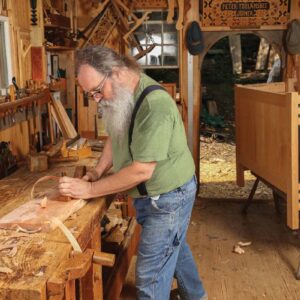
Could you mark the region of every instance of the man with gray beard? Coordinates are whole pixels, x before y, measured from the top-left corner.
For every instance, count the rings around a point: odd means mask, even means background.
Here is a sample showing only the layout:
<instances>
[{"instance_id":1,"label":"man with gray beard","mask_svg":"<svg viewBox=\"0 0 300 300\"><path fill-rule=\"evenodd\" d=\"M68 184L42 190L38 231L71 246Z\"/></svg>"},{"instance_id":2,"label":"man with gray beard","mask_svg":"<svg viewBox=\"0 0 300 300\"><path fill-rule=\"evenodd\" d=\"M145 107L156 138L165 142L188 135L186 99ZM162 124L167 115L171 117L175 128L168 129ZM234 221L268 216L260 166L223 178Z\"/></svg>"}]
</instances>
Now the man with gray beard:
<instances>
[{"instance_id":1,"label":"man with gray beard","mask_svg":"<svg viewBox=\"0 0 300 300\"><path fill-rule=\"evenodd\" d=\"M118 86L112 81L112 87L113 95L112 99L108 100L103 99L100 103L102 109L103 115L104 124L107 131L110 136L119 141L125 136L128 130L134 105L134 101L133 94L128 90L124 87Z\"/></svg>"},{"instance_id":2,"label":"man with gray beard","mask_svg":"<svg viewBox=\"0 0 300 300\"><path fill-rule=\"evenodd\" d=\"M77 65L78 81L85 92L97 102L101 102L106 129L109 135L98 164L81 179L62 177L59 182L60 194L76 198L87 199L125 191L133 198L138 223L142 226L142 230L137 254L136 277L137 299L169 300L173 277L176 278L181 299L192 300L200 300L207 299L196 265L186 239L186 234L196 193L197 180L194 174L195 170L193 159L188 148L183 124L175 103L168 93L161 88L158 83L141 72L138 64L132 59L126 56L122 57L110 49L98 45L77 51ZM114 174L107 176L102 176L113 166Z\"/></svg>"}]
</instances>

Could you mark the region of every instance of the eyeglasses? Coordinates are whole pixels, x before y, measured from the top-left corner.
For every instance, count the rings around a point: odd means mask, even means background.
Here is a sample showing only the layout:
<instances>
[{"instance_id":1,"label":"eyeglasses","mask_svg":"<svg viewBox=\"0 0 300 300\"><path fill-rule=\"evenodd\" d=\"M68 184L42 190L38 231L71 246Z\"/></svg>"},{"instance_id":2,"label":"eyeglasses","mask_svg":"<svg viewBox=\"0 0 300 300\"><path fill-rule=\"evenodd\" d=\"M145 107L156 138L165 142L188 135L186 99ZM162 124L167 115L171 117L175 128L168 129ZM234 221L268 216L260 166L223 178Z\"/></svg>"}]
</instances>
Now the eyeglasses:
<instances>
[{"instance_id":1,"label":"eyeglasses","mask_svg":"<svg viewBox=\"0 0 300 300\"><path fill-rule=\"evenodd\" d=\"M87 92L88 97L93 98L95 100L99 100L103 94L102 90L103 90L105 83L108 77L108 74L106 74L103 80L99 83L98 87L94 90L89 92Z\"/></svg>"}]
</instances>

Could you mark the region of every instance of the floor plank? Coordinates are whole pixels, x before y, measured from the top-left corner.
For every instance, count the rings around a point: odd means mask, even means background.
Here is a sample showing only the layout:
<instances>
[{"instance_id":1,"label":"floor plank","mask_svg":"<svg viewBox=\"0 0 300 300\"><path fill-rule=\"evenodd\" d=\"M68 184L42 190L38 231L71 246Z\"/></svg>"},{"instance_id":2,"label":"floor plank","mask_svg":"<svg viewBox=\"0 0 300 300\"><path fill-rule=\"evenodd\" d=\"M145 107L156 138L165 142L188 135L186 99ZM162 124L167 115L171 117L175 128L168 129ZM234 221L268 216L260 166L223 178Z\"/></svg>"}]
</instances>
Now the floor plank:
<instances>
[{"instance_id":1,"label":"floor plank","mask_svg":"<svg viewBox=\"0 0 300 300\"><path fill-rule=\"evenodd\" d=\"M239 300L262 299L273 300L284 299L295 300L300 299L300 282L295 279L294 275L300 260L300 243L299 234L291 231L285 226L285 217L276 215L272 201L257 201L250 206L248 216L244 217L240 212L243 202L238 200L231 201L225 200L203 200L196 201L188 233L188 240L193 253L210 300ZM127 276L127 280L122 292L121 300L135 299L134 276L135 261L134 260ZM232 252L233 246L240 241L251 241L252 245L244 248L245 254L236 254Z\"/></svg>"}]
</instances>

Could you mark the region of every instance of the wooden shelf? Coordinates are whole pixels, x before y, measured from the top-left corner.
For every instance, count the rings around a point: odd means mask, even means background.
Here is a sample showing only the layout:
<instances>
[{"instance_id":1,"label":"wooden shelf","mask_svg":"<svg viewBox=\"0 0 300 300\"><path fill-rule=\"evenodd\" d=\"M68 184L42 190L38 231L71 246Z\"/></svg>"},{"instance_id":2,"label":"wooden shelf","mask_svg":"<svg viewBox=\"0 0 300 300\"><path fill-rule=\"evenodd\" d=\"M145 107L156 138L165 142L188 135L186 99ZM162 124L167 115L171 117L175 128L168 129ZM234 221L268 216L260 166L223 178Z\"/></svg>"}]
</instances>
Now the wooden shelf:
<instances>
[{"instance_id":1,"label":"wooden shelf","mask_svg":"<svg viewBox=\"0 0 300 300\"><path fill-rule=\"evenodd\" d=\"M17 108L18 107L26 106L34 102L38 102L39 104L43 104L49 102L50 100L50 98L49 89L47 89L42 92L38 94L18 99L12 102L1 103L0 106L0 111L1 113L9 111Z\"/></svg>"},{"instance_id":2,"label":"wooden shelf","mask_svg":"<svg viewBox=\"0 0 300 300\"><path fill-rule=\"evenodd\" d=\"M46 46L46 51L73 51L76 49L72 47L61 46Z\"/></svg>"},{"instance_id":3,"label":"wooden shelf","mask_svg":"<svg viewBox=\"0 0 300 300\"><path fill-rule=\"evenodd\" d=\"M44 27L47 28L60 29L67 30L71 30L71 28L63 26L58 26L54 24L44 24Z\"/></svg>"}]
</instances>

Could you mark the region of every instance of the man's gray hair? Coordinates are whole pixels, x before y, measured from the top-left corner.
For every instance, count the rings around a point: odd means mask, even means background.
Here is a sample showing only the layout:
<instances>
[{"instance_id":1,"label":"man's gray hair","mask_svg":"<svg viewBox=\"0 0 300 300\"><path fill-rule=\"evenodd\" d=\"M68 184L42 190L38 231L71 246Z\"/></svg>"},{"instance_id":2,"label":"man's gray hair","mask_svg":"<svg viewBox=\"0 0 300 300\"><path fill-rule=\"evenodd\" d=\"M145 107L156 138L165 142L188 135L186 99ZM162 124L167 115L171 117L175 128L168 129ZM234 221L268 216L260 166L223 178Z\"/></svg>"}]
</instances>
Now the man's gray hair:
<instances>
[{"instance_id":1,"label":"man's gray hair","mask_svg":"<svg viewBox=\"0 0 300 300\"><path fill-rule=\"evenodd\" d=\"M76 51L76 72L77 74L81 65L87 64L93 67L99 72L103 74L111 74L115 68L127 68L137 73L141 73L141 69L138 63L131 57L126 56L122 56L118 54L114 51L112 49L101 46L93 46L85 48Z\"/></svg>"}]
</instances>

